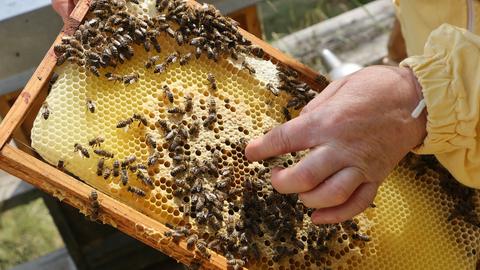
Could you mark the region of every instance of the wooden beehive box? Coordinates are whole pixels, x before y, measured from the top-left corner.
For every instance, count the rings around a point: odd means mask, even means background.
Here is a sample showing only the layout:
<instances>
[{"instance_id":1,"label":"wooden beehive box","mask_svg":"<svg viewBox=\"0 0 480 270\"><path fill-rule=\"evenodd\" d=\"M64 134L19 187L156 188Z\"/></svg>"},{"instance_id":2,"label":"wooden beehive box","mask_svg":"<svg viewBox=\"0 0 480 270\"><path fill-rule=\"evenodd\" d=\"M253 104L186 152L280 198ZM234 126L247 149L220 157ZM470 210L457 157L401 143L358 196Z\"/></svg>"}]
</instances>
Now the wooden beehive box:
<instances>
[{"instance_id":1,"label":"wooden beehive box","mask_svg":"<svg viewBox=\"0 0 480 270\"><path fill-rule=\"evenodd\" d=\"M33 154L25 152L13 147L8 144L13 132L23 124L31 127L31 120L37 113L45 99L49 80L53 73L56 63L56 57L53 51L53 46L60 43L63 36L72 34L80 24L87 13L90 1L82 0L72 13L67 24L61 32L6 117L0 125L0 168L18 177L65 202L79 209L83 209L90 204L89 197L93 188L77 180L45 162ZM101 205L101 211L102 221L109 224L187 265L191 264L194 258L192 250L187 249L185 241L176 244L170 241L159 241L169 229L163 224L100 192L98 199ZM325 88L328 83L326 79L314 71L283 54L249 33L241 30L244 37L262 48L266 53L265 58L275 63L281 63L297 71L303 81L307 82L313 89L320 91ZM214 253L211 259L203 261L203 267L208 268L216 268L223 269L227 267L226 259ZM190 0L190 4L196 6L196 2Z\"/></svg>"}]
</instances>

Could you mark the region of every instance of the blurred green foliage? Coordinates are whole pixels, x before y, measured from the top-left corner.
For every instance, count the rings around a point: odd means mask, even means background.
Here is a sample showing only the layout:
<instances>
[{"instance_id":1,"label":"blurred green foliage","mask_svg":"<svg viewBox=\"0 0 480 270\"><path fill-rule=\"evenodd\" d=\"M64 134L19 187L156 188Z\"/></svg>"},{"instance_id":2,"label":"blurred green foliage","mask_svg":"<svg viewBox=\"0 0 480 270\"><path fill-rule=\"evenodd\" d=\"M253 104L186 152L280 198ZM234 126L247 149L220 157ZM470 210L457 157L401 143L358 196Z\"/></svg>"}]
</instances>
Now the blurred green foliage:
<instances>
[{"instance_id":1,"label":"blurred green foliage","mask_svg":"<svg viewBox=\"0 0 480 270\"><path fill-rule=\"evenodd\" d=\"M8 269L18 264L29 261L51 252L63 246L63 242L49 214L48 210L41 199L38 199L29 203L4 212L0 212L0 270Z\"/></svg>"},{"instance_id":2,"label":"blurred green foliage","mask_svg":"<svg viewBox=\"0 0 480 270\"><path fill-rule=\"evenodd\" d=\"M264 0L259 4L262 21L266 40L274 40L286 35L297 31L342 13L372 1L373 0Z\"/></svg>"}]
</instances>

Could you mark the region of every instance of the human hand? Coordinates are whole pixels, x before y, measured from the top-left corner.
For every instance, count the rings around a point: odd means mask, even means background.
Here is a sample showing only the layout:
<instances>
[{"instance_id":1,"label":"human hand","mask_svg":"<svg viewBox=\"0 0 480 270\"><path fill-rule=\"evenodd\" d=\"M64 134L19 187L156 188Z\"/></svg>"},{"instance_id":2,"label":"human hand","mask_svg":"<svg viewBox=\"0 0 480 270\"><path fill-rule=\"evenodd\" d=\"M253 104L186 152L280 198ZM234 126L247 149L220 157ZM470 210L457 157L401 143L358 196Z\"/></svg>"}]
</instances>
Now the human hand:
<instances>
[{"instance_id":1,"label":"human hand","mask_svg":"<svg viewBox=\"0 0 480 270\"><path fill-rule=\"evenodd\" d=\"M64 22L65 23L76 5L78 1L79 0L52 0L52 6L55 11L61 16Z\"/></svg>"},{"instance_id":2,"label":"human hand","mask_svg":"<svg viewBox=\"0 0 480 270\"><path fill-rule=\"evenodd\" d=\"M344 79L334 82L306 106L298 117L272 130L262 137L252 141L245 150L248 160L256 161L283 154L309 149L311 150L297 165L284 169L275 168L272 173L272 185L279 192L285 194L297 193L305 206L317 209L312 215L312 222L319 224L324 224L342 222L364 211L373 201L379 186L402 158L412 149L422 143L426 135L426 112L418 119L411 118L411 114L421 98L421 88L411 70L407 68L377 66L364 69Z\"/></svg>"}]
</instances>

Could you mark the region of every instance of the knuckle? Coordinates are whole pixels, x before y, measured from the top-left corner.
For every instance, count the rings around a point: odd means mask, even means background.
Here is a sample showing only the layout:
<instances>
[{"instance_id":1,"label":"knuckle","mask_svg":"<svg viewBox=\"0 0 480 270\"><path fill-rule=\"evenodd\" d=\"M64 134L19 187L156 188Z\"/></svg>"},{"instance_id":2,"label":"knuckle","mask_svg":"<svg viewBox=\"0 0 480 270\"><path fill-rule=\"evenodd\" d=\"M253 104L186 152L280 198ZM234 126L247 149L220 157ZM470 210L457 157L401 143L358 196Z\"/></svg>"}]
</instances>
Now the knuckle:
<instances>
[{"instance_id":1,"label":"knuckle","mask_svg":"<svg viewBox=\"0 0 480 270\"><path fill-rule=\"evenodd\" d=\"M316 175L314 171L311 168L307 167L302 167L304 168L297 169L296 172L296 178L297 178L300 185L305 191L309 191L317 186Z\"/></svg>"},{"instance_id":2,"label":"knuckle","mask_svg":"<svg viewBox=\"0 0 480 270\"><path fill-rule=\"evenodd\" d=\"M276 149L283 153L289 151L291 144L290 138L288 137L284 128L278 127L272 134L272 138L270 141L271 144L273 149Z\"/></svg>"},{"instance_id":3,"label":"knuckle","mask_svg":"<svg viewBox=\"0 0 480 270\"><path fill-rule=\"evenodd\" d=\"M333 183L331 187L331 191L332 201L335 205L339 205L342 204L347 201L350 195L350 194L344 186L337 184Z\"/></svg>"},{"instance_id":4,"label":"knuckle","mask_svg":"<svg viewBox=\"0 0 480 270\"><path fill-rule=\"evenodd\" d=\"M300 200L305 207L310 208L314 208L312 209L319 208L317 204L313 201L311 200L309 196L308 197L305 193L301 193L298 195Z\"/></svg>"}]
</instances>

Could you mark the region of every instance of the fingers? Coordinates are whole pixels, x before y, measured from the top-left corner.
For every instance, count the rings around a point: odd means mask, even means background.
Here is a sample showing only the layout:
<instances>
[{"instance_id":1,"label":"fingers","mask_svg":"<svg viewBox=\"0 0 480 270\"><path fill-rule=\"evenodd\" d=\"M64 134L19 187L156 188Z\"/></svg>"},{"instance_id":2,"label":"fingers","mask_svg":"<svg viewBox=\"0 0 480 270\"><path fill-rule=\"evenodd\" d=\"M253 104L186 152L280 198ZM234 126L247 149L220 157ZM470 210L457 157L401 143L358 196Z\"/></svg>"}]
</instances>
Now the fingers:
<instances>
[{"instance_id":1,"label":"fingers","mask_svg":"<svg viewBox=\"0 0 480 270\"><path fill-rule=\"evenodd\" d=\"M338 80L331 83L314 99L303 108L300 114L302 115L310 112L317 108L319 106L334 95L337 91L339 89L343 87L347 81L346 79L341 79L343 80Z\"/></svg>"},{"instance_id":2,"label":"fingers","mask_svg":"<svg viewBox=\"0 0 480 270\"><path fill-rule=\"evenodd\" d=\"M280 170L274 170L272 173L272 186L279 192L285 194L300 193L310 191L316 187L331 175L332 175L344 167L343 161L338 153L330 147L326 146L321 146L311 151L304 159L292 167Z\"/></svg>"},{"instance_id":3,"label":"fingers","mask_svg":"<svg viewBox=\"0 0 480 270\"><path fill-rule=\"evenodd\" d=\"M310 148L316 145L315 139L320 136L310 136L308 132L312 130L312 125L318 125L318 123L313 123L311 115L305 115L296 118L288 122L273 129L265 135L250 142L245 151L247 158L251 161L256 161L265 159L271 157L302 150Z\"/></svg>"},{"instance_id":4,"label":"fingers","mask_svg":"<svg viewBox=\"0 0 480 270\"><path fill-rule=\"evenodd\" d=\"M299 197L305 206L318 209L336 206L345 203L352 195L359 186L366 180L362 173L357 168L349 167L337 172L317 187L314 189L304 193L299 194Z\"/></svg>"},{"instance_id":5,"label":"fingers","mask_svg":"<svg viewBox=\"0 0 480 270\"><path fill-rule=\"evenodd\" d=\"M61 16L64 22L67 20L70 14L73 10L75 6L78 1L68 0L52 0L52 6L55 11Z\"/></svg>"},{"instance_id":6,"label":"fingers","mask_svg":"<svg viewBox=\"0 0 480 270\"><path fill-rule=\"evenodd\" d=\"M342 222L347 220L361 213L368 208L373 201L378 189L378 183L367 183L360 186L354 193L347 202L339 206L329 208L319 209L314 212L311 217L313 223L318 224L332 224Z\"/></svg>"}]
</instances>

